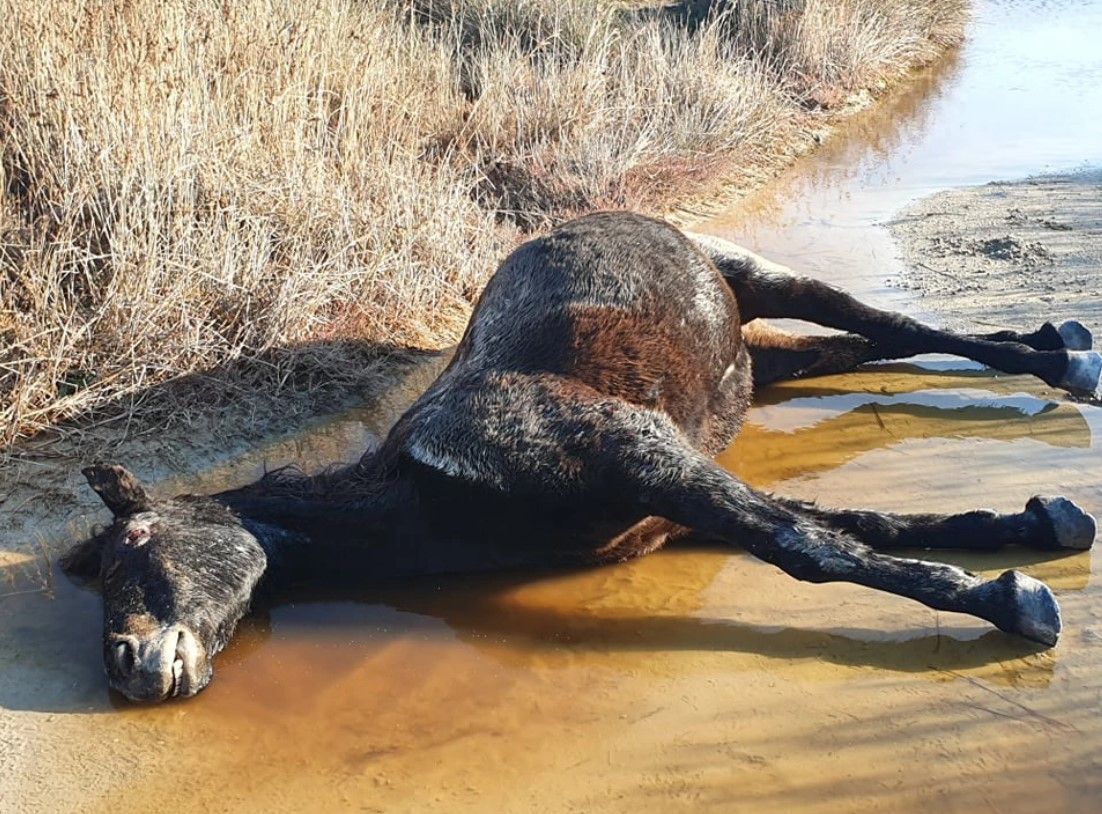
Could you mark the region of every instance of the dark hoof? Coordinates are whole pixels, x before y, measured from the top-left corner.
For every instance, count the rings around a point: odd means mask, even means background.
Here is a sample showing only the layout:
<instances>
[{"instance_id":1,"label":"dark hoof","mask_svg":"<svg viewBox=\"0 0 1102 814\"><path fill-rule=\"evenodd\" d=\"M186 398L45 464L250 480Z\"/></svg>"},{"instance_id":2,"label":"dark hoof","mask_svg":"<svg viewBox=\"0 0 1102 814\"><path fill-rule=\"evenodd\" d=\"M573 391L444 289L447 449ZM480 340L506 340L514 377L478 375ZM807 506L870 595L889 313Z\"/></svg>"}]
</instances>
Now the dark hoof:
<instances>
[{"instance_id":1,"label":"dark hoof","mask_svg":"<svg viewBox=\"0 0 1102 814\"><path fill-rule=\"evenodd\" d=\"M1001 629L1050 647L1056 644L1062 627L1059 606L1050 589L1040 581L1016 571L1007 571L998 577L997 583L1010 593L1011 624Z\"/></svg>"},{"instance_id":2,"label":"dark hoof","mask_svg":"<svg viewBox=\"0 0 1102 814\"><path fill-rule=\"evenodd\" d=\"M1091 548L1096 535L1097 525L1094 517L1077 506L1073 502L1062 496L1036 496L1026 505L1028 510L1044 518L1051 530L1056 548L1083 550Z\"/></svg>"},{"instance_id":3,"label":"dark hoof","mask_svg":"<svg viewBox=\"0 0 1102 814\"><path fill-rule=\"evenodd\" d=\"M1069 320L1062 323L1056 330L1063 342L1064 347L1068 350L1077 351L1087 351L1093 348L1093 339L1091 331L1076 320Z\"/></svg>"},{"instance_id":4,"label":"dark hoof","mask_svg":"<svg viewBox=\"0 0 1102 814\"><path fill-rule=\"evenodd\" d=\"M1091 351L1068 351L1068 366L1059 387L1074 395L1095 398L1100 397L1100 390L1099 383L1102 378L1102 354Z\"/></svg>"}]
</instances>

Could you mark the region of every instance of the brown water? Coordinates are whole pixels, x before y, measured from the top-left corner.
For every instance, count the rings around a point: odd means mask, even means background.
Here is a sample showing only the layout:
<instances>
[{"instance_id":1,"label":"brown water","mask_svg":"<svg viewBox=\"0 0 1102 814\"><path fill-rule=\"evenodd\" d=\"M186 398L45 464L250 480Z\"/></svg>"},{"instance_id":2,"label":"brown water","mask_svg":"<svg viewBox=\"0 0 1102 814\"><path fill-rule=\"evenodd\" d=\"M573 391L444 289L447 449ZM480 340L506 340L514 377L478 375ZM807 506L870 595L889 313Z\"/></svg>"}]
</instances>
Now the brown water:
<instances>
[{"instance_id":1,"label":"brown water","mask_svg":"<svg viewBox=\"0 0 1102 814\"><path fill-rule=\"evenodd\" d=\"M55 576L45 589L22 575L12 554L0 614L0 810L361 811L911 811L1081 811L1102 810L1102 597L1092 552L1053 557L1027 551L938 557L990 574L1015 566L1053 585L1062 603L1066 630L1058 648L1042 653L977 621L849 585L803 585L737 551L669 550L627 565L584 572L450 579L349 596L300 597L252 616L216 665L215 683L196 699L152 708L135 708L108 695L99 663L99 598ZM862 115L840 138L745 205L707 227L799 268L843 284L875 303L921 313L921 306L883 284L900 271L882 221L909 199L938 188L1102 161L1102 119L1083 110L1102 110L1102 60L1089 32L1102 30L1099 3L980 4L969 45L886 106ZM746 431L721 461L753 484L828 503L900 510L1017 509L1035 492L1064 492L1102 516L1102 409L1069 403L1029 378L994 377L964 361L932 360L776 387L761 395ZM284 461L347 458L423 384L414 381L381 412L343 416L297 439L275 441L180 487L214 490Z\"/></svg>"}]
</instances>

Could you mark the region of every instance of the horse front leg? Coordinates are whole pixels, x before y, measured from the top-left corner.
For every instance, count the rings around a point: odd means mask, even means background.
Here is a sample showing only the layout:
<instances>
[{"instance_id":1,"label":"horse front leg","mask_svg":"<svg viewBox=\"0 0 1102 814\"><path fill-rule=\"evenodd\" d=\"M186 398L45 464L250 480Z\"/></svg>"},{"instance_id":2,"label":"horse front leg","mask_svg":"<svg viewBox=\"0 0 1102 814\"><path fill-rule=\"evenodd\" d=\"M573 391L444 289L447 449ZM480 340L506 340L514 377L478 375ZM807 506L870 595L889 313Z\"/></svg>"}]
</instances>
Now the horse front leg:
<instances>
[{"instance_id":1,"label":"horse front leg","mask_svg":"<svg viewBox=\"0 0 1102 814\"><path fill-rule=\"evenodd\" d=\"M880 554L849 534L756 491L693 450L678 444L676 437L657 438L652 433L644 440L621 447L620 474L647 512L720 539L740 545L755 556L778 567L799 580L811 582L850 582L910 598L935 609L963 613L985 619L1000 629L1049 646L1055 645L1061 628L1059 605L1046 585L1017 571L1007 571L992 581L954 566Z\"/></svg>"},{"instance_id":2,"label":"horse front leg","mask_svg":"<svg viewBox=\"0 0 1102 814\"><path fill-rule=\"evenodd\" d=\"M923 548L938 549L997 550L1011 544L1041 550L1086 550L1093 546L1097 525L1094 517L1063 496L1035 496L1028 501L1024 510L1018 513L1000 513L982 509L956 514L897 514L863 510L829 508L787 498L774 497L783 506L816 522L845 533L875 549Z\"/></svg>"}]
</instances>

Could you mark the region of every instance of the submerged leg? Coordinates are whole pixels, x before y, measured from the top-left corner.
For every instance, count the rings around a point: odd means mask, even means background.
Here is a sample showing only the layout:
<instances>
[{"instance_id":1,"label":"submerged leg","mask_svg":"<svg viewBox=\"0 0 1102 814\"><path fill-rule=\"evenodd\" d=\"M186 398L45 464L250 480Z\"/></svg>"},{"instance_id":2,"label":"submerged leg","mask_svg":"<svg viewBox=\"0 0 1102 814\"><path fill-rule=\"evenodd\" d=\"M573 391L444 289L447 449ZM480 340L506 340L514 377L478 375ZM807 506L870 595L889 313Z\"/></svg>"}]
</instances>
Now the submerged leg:
<instances>
[{"instance_id":1,"label":"submerged leg","mask_svg":"<svg viewBox=\"0 0 1102 814\"><path fill-rule=\"evenodd\" d=\"M897 358L924 353L946 353L969 358L1006 373L1029 373L1049 384L1077 395L1098 396L1102 391L1102 355L1092 351L1070 350L1066 346L1051 350L1037 350L1027 344L968 336L932 328L904 315L873 308L818 280L793 276L781 267L769 263L722 240L694 235L696 243L715 263L734 291L745 320L768 317L800 319L862 336L874 342L886 358Z\"/></svg>"}]
</instances>

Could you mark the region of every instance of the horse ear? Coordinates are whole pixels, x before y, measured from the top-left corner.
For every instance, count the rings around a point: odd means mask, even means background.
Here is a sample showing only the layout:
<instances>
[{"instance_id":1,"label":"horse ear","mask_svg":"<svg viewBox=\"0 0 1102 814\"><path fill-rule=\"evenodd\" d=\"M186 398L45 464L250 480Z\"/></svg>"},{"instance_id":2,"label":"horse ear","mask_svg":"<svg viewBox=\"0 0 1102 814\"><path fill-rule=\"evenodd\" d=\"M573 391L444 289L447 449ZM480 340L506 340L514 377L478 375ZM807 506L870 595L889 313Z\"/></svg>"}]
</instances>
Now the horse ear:
<instances>
[{"instance_id":1,"label":"horse ear","mask_svg":"<svg viewBox=\"0 0 1102 814\"><path fill-rule=\"evenodd\" d=\"M81 470L90 485L116 517L124 517L149 509L150 501L143 487L134 475L121 466L97 464Z\"/></svg>"},{"instance_id":2,"label":"horse ear","mask_svg":"<svg viewBox=\"0 0 1102 814\"><path fill-rule=\"evenodd\" d=\"M100 571L104 538L98 534L75 545L59 558L59 564L61 568L68 576L82 580L89 580L98 576Z\"/></svg>"}]
</instances>

